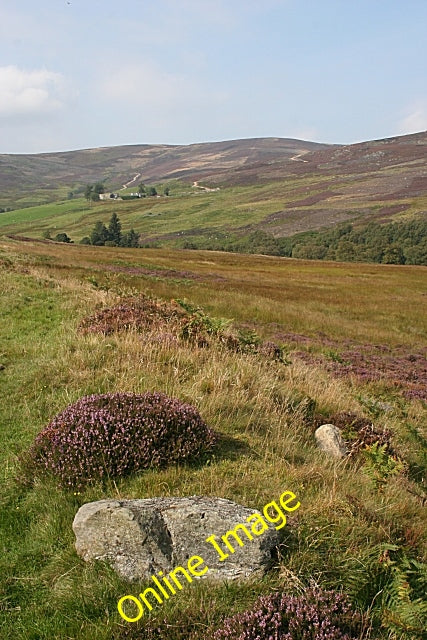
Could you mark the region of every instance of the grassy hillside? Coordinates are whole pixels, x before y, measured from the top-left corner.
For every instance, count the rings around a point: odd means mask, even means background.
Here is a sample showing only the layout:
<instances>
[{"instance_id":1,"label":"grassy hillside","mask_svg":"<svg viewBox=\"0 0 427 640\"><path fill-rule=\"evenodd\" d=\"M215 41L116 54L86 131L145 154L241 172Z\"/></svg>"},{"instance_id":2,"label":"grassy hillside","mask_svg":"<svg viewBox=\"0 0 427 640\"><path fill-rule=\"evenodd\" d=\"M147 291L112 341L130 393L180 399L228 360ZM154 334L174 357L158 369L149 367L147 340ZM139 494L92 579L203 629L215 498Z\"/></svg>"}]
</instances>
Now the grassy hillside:
<instances>
[{"instance_id":1,"label":"grassy hillside","mask_svg":"<svg viewBox=\"0 0 427 640\"><path fill-rule=\"evenodd\" d=\"M81 198L13 211L0 214L0 232L5 234L16 233L38 238L49 229L53 235L59 232L65 232L76 242L89 235L96 221L102 219L107 225L113 211L117 213L125 229L134 228L141 236L141 244L157 244L163 246L184 247L190 244L200 248L215 248L243 240L252 234L260 231L274 238L288 237L303 232L333 228L338 224L353 223L358 229L370 222L382 223L393 221L403 222L424 217L423 212L427 207L427 197L423 195L395 199L392 204L381 197L367 201L361 195L356 204L352 196L342 197L338 201L333 197L322 203L322 208L308 201L312 196L316 201L317 178L295 177L294 179L262 185L227 187L216 191L207 192L179 182L168 182L171 196L127 201L109 201L89 204ZM295 193L303 191L307 194L304 206L293 207Z\"/></svg>"},{"instance_id":2,"label":"grassy hillside","mask_svg":"<svg viewBox=\"0 0 427 640\"><path fill-rule=\"evenodd\" d=\"M163 179L186 178L191 181L214 172L228 171L257 163L268 165L278 160L288 159L313 150L327 148L327 145L291 139L271 138L252 139L187 145L133 145L82 150L77 151L26 155L14 155L0 154L0 207L30 206L39 202L49 202L65 196L68 190L78 191L88 183L103 181L110 190L117 190L131 181L158 181Z\"/></svg>"},{"instance_id":3,"label":"grassy hillside","mask_svg":"<svg viewBox=\"0 0 427 640\"><path fill-rule=\"evenodd\" d=\"M0 233L19 234L36 238L50 231L53 238L57 233L67 233L75 243L89 235L96 221L108 222L113 212L118 214L125 230L135 229L143 246L157 246L238 251L307 258L426 264L427 256L422 227L381 232L379 225L392 222L407 223L426 220L427 202L426 160L427 133L339 147L320 145L313 150L309 143L277 139L246 140L175 147L136 147L99 149L28 158L3 158L4 173L0 172L0 207L6 208L9 180L22 184L22 192L16 193L14 211L0 212ZM67 166L69 171L81 170L80 180L104 179L108 189L124 183L131 186L118 192L125 196L141 181L155 183L159 194L168 186L170 196L88 204L81 196L81 184L70 200L64 200L67 190L62 179ZM341 232L351 222L356 233L339 241ZM43 190L51 189L51 198L58 200L49 204L37 204L44 198ZM377 227L366 236L364 229L370 222ZM330 236L329 231L338 228L338 237ZM21 175L20 162L24 163L26 176Z\"/></svg>"},{"instance_id":4,"label":"grassy hillside","mask_svg":"<svg viewBox=\"0 0 427 640\"><path fill-rule=\"evenodd\" d=\"M417 599L425 579L425 505L426 325L425 267L339 264L195 251L124 249L19 241L0 239L1 322L0 327L0 453L2 469L0 535L0 637L5 640L95 640L204 638L230 614L252 607L257 595L281 591L300 593L313 583L348 593L353 607L366 617L361 639L422 638L423 610ZM117 599L143 585L128 585L103 564L86 565L75 553L71 523L80 504L101 498L203 495L221 496L257 509L289 488L302 502L297 518L290 519L276 564L264 579L252 579L249 584L217 585L195 584L133 626L119 619ZM55 414L85 394L119 391L159 390L195 405L207 423L223 436L210 464L154 469L78 492L60 489L51 478L24 479L18 458ZM181 298L201 307L209 318L229 318L248 346L247 350L231 349L212 336L199 345L174 332L166 322L141 331L119 331L107 336L79 332L80 321L94 312L141 293L166 300ZM349 442L356 442L360 425L373 425L374 432L389 439L390 453L381 458L371 447L348 460L335 463L317 450L312 436L316 425L326 422L340 423ZM254 347L254 330L261 340L273 341L282 348L282 360L273 360Z\"/></svg>"}]
</instances>

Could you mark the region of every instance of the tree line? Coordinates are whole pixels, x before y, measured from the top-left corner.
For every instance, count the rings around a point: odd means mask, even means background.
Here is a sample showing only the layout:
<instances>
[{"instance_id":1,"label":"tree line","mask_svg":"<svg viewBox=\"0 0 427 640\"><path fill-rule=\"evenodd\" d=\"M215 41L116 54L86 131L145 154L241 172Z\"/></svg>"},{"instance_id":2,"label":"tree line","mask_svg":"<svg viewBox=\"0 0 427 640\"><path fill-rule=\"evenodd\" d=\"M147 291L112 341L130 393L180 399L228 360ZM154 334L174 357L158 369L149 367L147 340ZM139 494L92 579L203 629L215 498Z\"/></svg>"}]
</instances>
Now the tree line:
<instances>
[{"instance_id":1,"label":"tree line","mask_svg":"<svg viewBox=\"0 0 427 640\"><path fill-rule=\"evenodd\" d=\"M152 186L146 186L145 184L141 183L138 186L138 193L142 196L140 197L153 196L157 196L158 194L156 187ZM170 195L170 191L169 187L165 187L163 191L163 195L168 196Z\"/></svg>"},{"instance_id":2,"label":"tree line","mask_svg":"<svg viewBox=\"0 0 427 640\"><path fill-rule=\"evenodd\" d=\"M361 228L355 228L349 224L315 234L295 237L292 243L288 243L287 250L294 257L298 258L360 262L370 262L388 264L400 264L427 265L427 220L415 219L407 222L396 222L385 224L380 224L372 222Z\"/></svg>"},{"instance_id":3,"label":"tree line","mask_svg":"<svg viewBox=\"0 0 427 640\"><path fill-rule=\"evenodd\" d=\"M370 223L360 228L354 228L352 224L346 224L326 230L303 232L290 237L277 238L266 232L258 230L243 237L232 236L218 231L213 239L198 238L184 242L183 248L194 249L205 249L247 253L254 253L306 259L393 264L427 265L427 220L415 219L407 222L395 222L386 224Z\"/></svg>"}]
</instances>

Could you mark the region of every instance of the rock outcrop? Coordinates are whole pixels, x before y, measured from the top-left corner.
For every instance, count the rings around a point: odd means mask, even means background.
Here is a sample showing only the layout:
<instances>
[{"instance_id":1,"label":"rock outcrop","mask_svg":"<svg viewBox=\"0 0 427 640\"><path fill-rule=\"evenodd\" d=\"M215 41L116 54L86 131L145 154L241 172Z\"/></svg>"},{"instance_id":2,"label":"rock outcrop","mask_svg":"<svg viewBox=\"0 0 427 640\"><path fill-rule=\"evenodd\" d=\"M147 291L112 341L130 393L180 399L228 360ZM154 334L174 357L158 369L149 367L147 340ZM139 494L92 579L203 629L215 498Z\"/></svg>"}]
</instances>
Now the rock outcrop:
<instances>
[{"instance_id":1,"label":"rock outcrop","mask_svg":"<svg viewBox=\"0 0 427 640\"><path fill-rule=\"evenodd\" d=\"M331 424L324 424L317 428L315 432L315 437L319 448L332 457L338 459L345 457L348 453L339 428Z\"/></svg>"},{"instance_id":2,"label":"rock outcrop","mask_svg":"<svg viewBox=\"0 0 427 640\"><path fill-rule=\"evenodd\" d=\"M280 540L280 534L272 524L260 535L253 535L250 540L243 530L235 527L240 523L246 524L250 532L250 525L246 523L246 518L258 512L222 498L193 496L181 498L159 498L124 500L103 500L83 505L76 514L73 524L77 553L86 561L97 559L107 561L120 576L129 581L148 579L157 571L170 572L175 566L185 566L190 558L195 555L202 557L209 569L206 574L207 578L214 580L245 578L255 574L262 575L271 563L272 552ZM219 542L229 555L221 562L213 544L205 540L213 535L217 536ZM221 540L221 536L234 529L241 541L242 545L233 534L229 539L234 551L230 551Z\"/></svg>"}]
</instances>

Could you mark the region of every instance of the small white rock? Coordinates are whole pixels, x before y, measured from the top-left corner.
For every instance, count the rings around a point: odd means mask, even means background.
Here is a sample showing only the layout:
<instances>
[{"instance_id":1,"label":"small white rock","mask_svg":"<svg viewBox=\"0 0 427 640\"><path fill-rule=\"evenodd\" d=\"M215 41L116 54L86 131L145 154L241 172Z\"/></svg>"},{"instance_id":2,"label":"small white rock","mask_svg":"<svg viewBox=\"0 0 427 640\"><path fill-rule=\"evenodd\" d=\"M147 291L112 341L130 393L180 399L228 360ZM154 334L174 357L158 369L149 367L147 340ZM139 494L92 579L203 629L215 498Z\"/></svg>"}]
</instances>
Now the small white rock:
<instances>
[{"instance_id":1,"label":"small white rock","mask_svg":"<svg viewBox=\"0 0 427 640\"><path fill-rule=\"evenodd\" d=\"M332 457L339 459L345 457L347 454L347 450L344 441L343 441L340 429L331 424L324 424L317 428L315 432L315 438L320 449Z\"/></svg>"}]
</instances>

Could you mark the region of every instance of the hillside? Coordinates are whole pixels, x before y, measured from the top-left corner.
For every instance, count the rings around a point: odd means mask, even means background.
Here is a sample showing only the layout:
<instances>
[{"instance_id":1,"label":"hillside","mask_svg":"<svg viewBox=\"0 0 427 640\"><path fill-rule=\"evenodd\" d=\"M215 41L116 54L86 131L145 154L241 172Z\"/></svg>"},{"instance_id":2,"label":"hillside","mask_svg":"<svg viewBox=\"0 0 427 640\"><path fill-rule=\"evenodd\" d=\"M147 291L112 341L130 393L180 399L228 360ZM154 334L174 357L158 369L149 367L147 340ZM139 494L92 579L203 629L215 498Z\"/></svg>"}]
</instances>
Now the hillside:
<instances>
[{"instance_id":1,"label":"hillside","mask_svg":"<svg viewBox=\"0 0 427 640\"><path fill-rule=\"evenodd\" d=\"M277 139L248 140L177 147L137 147L102 149L34 157L14 157L21 167L12 174L16 184L22 179L23 166L27 163L28 190L32 182L47 185L46 176L58 184L66 178L66 171L74 171L73 179L106 177L106 185L128 184L129 188L118 193L125 194L141 181L156 185L161 197L88 203L77 192L71 200L65 199L65 187L19 197L25 201L57 197L56 202L0 214L0 232L41 238L48 231L54 236L65 231L75 243L89 235L98 219L107 223L113 211L119 215L124 230L135 229L142 245L238 251L298 257L425 264L427 260L424 226L427 218L427 132L412 135L339 147L314 146L309 143ZM390 226L383 235L381 224L401 222L399 229ZM161 195L167 185L169 197ZM367 231L366 226L370 223L377 225Z\"/></svg>"},{"instance_id":2,"label":"hillside","mask_svg":"<svg viewBox=\"0 0 427 640\"><path fill-rule=\"evenodd\" d=\"M348 635L349 614L337 615L338 630L329 636L339 640L422 640L425 628L426 536L425 520L426 476L425 404L427 396L425 267L342 264L210 252L86 247L0 238L0 453L1 463L0 574L0 637L5 640L213 640L212 632L238 611L255 611L256 598L277 593L298 598L313 586L346 594L351 610L357 612L354 632ZM102 561L87 563L76 554L72 523L79 506L95 500L205 495L230 499L255 511L287 490L294 492L302 507L289 517L271 567L263 578L213 585L198 580L133 624L120 619L116 603L125 594L139 594L148 582L127 583ZM28 452L37 434L59 413L85 395L121 392L143 393L157 391L193 405L220 439L211 457L196 462L147 468L123 477L107 477L84 488L59 486L56 478L33 466ZM317 448L313 431L324 422L339 425L351 454L343 460L331 459ZM331 612L322 594L310 609L328 619ZM192 310L181 328L175 323L177 308ZM233 562L248 551L237 548ZM139 300L138 315L128 314ZM78 450L79 461L88 451Z\"/></svg>"},{"instance_id":3,"label":"hillside","mask_svg":"<svg viewBox=\"0 0 427 640\"><path fill-rule=\"evenodd\" d=\"M12 206L35 193L46 201L54 200L60 190L70 190L97 181L104 181L111 190L117 190L137 176L139 181L145 182L179 178L191 181L200 175L217 173L259 163L266 164L318 149L324 149L326 145L290 139L270 138L241 140L187 145L135 145L101 148L67 152L26 155L0 155L0 206Z\"/></svg>"},{"instance_id":4,"label":"hillside","mask_svg":"<svg viewBox=\"0 0 427 640\"><path fill-rule=\"evenodd\" d=\"M217 177L223 180L227 179L234 184L239 180L247 182L255 177L262 178L279 178L283 171L290 175L308 175L312 173L329 175L335 172L339 174L361 174L383 170L389 168L401 169L405 168L409 169L413 163L417 169L425 168L427 148L427 132L418 133L346 145L328 145L292 159L282 158L280 162L264 166L260 163L257 167L243 167L233 171L229 171ZM426 177L425 173L421 173L422 177ZM414 185L415 189L420 185Z\"/></svg>"}]
</instances>

